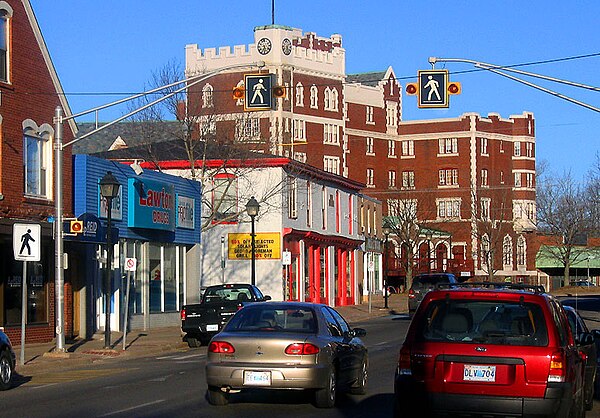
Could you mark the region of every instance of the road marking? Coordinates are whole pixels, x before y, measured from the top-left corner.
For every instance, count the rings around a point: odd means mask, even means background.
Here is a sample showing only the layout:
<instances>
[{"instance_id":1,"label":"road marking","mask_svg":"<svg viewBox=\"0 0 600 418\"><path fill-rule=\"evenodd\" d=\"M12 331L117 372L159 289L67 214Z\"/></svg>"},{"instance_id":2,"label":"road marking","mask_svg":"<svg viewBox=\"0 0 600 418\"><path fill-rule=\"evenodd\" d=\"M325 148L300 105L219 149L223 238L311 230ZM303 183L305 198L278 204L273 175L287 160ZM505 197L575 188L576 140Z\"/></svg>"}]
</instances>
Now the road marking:
<instances>
[{"instance_id":1,"label":"road marking","mask_svg":"<svg viewBox=\"0 0 600 418\"><path fill-rule=\"evenodd\" d=\"M170 355L168 356L156 357L157 360L183 360L191 358L202 358L206 357L206 354L193 354L189 355Z\"/></svg>"},{"instance_id":2,"label":"road marking","mask_svg":"<svg viewBox=\"0 0 600 418\"><path fill-rule=\"evenodd\" d=\"M120 414L124 412L128 412L137 409L142 408L160 403L165 402L164 398L163 400L158 400L151 402L130 407L115 411L110 412L102 415L99 415L99 417L103 417Z\"/></svg>"},{"instance_id":3,"label":"road marking","mask_svg":"<svg viewBox=\"0 0 600 418\"><path fill-rule=\"evenodd\" d=\"M30 381L25 384L42 385L46 385L59 383L63 383L80 380L107 376L124 372L129 369L120 368L118 369L104 369L82 370L74 370L63 372L56 372L43 374L35 376L32 376Z\"/></svg>"}]
</instances>

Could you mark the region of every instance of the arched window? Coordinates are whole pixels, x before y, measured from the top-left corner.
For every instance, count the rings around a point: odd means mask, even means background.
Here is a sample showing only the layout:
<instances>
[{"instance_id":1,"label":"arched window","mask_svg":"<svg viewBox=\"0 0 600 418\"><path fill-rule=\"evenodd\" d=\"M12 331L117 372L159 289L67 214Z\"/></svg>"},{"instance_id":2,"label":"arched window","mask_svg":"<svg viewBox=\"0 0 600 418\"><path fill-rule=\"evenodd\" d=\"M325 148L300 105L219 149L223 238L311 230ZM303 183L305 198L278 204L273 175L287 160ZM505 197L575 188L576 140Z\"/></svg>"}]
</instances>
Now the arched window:
<instances>
[{"instance_id":1,"label":"arched window","mask_svg":"<svg viewBox=\"0 0 600 418\"><path fill-rule=\"evenodd\" d=\"M310 104L311 108L318 108L318 90L316 85L312 85L310 91Z\"/></svg>"},{"instance_id":2,"label":"arched window","mask_svg":"<svg viewBox=\"0 0 600 418\"><path fill-rule=\"evenodd\" d=\"M213 97L213 87L209 84L208 83L203 87L202 92L203 108L210 108L214 106Z\"/></svg>"},{"instance_id":3,"label":"arched window","mask_svg":"<svg viewBox=\"0 0 600 418\"><path fill-rule=\"evenodd\" d=\"M339 104L338 103L338 92L336 88L332 89L330 99L330 110L332 110L337 111L338 109Z\"/></svg>"},{"instance_id":4,"label":"arched window","mask_svg":"<svg viewBox=\"0 0 600 418\"><path fill-rule=\"evenodd\" d=\"M303 83L298 82L296 85L295 90L295 94L296 98L295 102L296 106L304 106L304 88L302 84Z\"/></svg>"},{"instance_id":5,"label":"arched window","mask_svg":"<svg viewBox=\"0 0 600 418\"><path fill-rule=\"evenodd\" d=\"M490 256L491 255L490 248L490 240L488 235L484 234L481 239L481 264L482 266L486 266L491 263Z\"/></svg>"},{"instance_id":6,"label":"arched window","mask_svg":"<svg viewBox=\"0 0 600 418\"><path fill-rule=\"evenodd\" d=\"M31 119L27 119L22 123L23 131L23 156L24 178L24 191L25 195L47 199L51 198L52 183L52 146L53 128L48 124L43 124L38 127L36 123Z\"/></svg>"},{"instance_id":7,"label":"arched window","mask_svg":"<svg viewBox=\"0 0 600 418\"><path fill-rule=\"evenodd\" d=\"M11 21L13 14L13 8L5 1L0 1L0 81L5 82L9 82L11 53L10 48Z\"/></svg>"},{"instance_id":8,"label":"arched window","mask_svg":"<svg viewBox=\"0 0 600 418\"><path fill-rule=\"evenodd\" d=\"M506 235L503 240L503 266L506 268L512 268L513 260L513 249L512 238L508 235Z\"/></svg>"},{"instance_id":9,"label":"arched window","mask_svg":"<svg viewBox=\"0 0 600 418\"><path fill-rule=\"evenodd\" d=\"M325 110L329 110L330 108L330 91L329 87L326 87L324 93L324 108Z\"/></svg>"}]
</instances>

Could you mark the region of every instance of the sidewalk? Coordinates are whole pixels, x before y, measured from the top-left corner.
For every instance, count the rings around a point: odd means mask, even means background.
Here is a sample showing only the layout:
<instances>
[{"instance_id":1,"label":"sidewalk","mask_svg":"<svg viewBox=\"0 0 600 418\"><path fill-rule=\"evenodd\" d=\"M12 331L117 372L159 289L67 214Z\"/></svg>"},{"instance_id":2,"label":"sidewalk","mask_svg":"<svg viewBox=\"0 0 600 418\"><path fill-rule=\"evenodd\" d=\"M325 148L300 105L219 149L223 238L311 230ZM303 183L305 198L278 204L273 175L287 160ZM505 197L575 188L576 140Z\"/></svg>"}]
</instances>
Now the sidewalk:
<instances>
[{"instance_id":1,"label":"sidewalk","mask_svg":"<svg viewBox=\"0 0 600 418\"><path fill-rule=\"evenodd\" d=\"M104 349L104 333L97 333L92 339L86 340L69 341L64 344L65 352L55 352L55 342L40 344L25 344L24 365L19 365L21 350L21 346L13 346L17 360L16 373L22 376L32 376L50 371L86 367L100 362L104 363L160 354L160 353L187 349L187 344L182 341L180 326L153 328L146 331L138 330L131 330L126 337L126 349L123 350L122 332L115 332L111 334L111 349ZM366 302L356 305L336 307L339 313L353 326L357 326L362 322L372 318L398 313L407 313L407 294L402 294L389 295L387 310L384 306L384 298L380 295L374 295L370 304Z\"/></svg>"}]
</instances>

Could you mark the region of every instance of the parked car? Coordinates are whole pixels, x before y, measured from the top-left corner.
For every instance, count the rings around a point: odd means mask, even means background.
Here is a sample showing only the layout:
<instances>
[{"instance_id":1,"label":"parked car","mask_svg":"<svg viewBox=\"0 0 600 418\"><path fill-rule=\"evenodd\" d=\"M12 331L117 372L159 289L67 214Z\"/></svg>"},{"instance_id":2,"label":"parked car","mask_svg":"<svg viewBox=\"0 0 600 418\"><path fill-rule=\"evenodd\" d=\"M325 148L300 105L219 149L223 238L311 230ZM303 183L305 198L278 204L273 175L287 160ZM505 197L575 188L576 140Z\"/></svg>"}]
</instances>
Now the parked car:
<instances>
[{"instance_id":1,"label":"parked car","mask_svg":"<svg viewBox=\"0 0 600 418\"><path fill-rule=\"evenodd\" d=\"M453 273L425 273L417 275L413 278L412 284L408 293L408 305L409 315L413 315L426 293L436 288L440 283L457 283L457 280Z\"/></svg>"},{"instance_id":2,"label":"parked car","mask_svg":"<svg viewBox=\"0 0 600 418\"><path fill-rule=\"evenodd\" d=\"M211 340L208 350L206 366L207 398L211 405L226 405L231 394L248 389L305 389L313 392L315 406L322 408L334 407L338 391L348 391L354 394L365 394L368 376L368 352L360 337L366 335L366 330L359 328L352 329L337 311L326 305L296 302L251 303L235 314L222 331Z\"/></svg>"},{"instance_id":3,"label":"parked car","mask_svg":"<svg viewBox=\"0 0 600 418\"><path fill-rule=\"evenodd\" d=\"M579 417L584 416L584 361L575 343L564 308L553 296L545 293L540 286L488 283L462 283L427 292L412 320L399 356L395 377L395 417L472 415L495 416Z\"/></svg>"},{"instance_id":4,"label":"parked car","mask_svg":"<svg viewBox=\"0 0 600 418\"><path fill-rule=\"evenodd\" d=\"M205 289L199 304L189 304L182 307L181 314L182 330L185 334L184 338L190 347L198 347L203 344L207 344L211 337L219 332L235 312L241 308L245 303L266 301L272 298L264 294L255 286L247 284L224 284L222 285L210 286Z\"/></svg>"},{"instance_id":5,"label":"parked car","mask_svg":"<svg viewBox=\"0 0 600 418\"><path fill-rule=\"evenodd\" d=\"M0 390L8 390L12 385L12 381L15 369L16 361L16 357L10 341L7 335L0 329Z\"/></svg>"},{"instance_id":6,"label":"parked car","mask_svg":"<svg viewBox=\"0 0 600 418\"><path fill-rule=\"evenodd\" d=\"M588 329L584 321L576 310L572 306L562 305L566 312L571 330L575 339L576 344L579 349L586 356L585 367L585 382L584 397L586 410L591 410L593 406L595 383L597 377L598 361L598 355L595 336Z\"/></svg>"},{"instance_id":7,"label":"parked car","mask_svg":"<svg viewBox=\"0 0 600 418\"><path fill-rule=\"evenodd\" d=\"M583 287L595 287L595 286L592 282L585 280L580 280L571 283L572 286Z\"/></svg>"}]
</instances>

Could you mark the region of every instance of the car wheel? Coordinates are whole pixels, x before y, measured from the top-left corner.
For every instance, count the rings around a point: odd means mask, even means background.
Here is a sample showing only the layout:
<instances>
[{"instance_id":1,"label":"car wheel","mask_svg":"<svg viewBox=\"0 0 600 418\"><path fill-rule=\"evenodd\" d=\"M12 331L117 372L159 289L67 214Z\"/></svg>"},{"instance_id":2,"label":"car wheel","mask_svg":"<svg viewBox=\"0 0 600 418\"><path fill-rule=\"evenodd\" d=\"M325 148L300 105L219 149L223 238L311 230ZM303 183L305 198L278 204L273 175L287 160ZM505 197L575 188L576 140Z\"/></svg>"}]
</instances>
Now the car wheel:
<instances>
[{"instance_id":1,"label":"car wheel","mask_svg":"<svg viewBox=\"0 0 600 418\"><path fill-rule=\"evenodd\" d=\"M357 383L350 389L350 393L360 395L366 394L366 389L368 381L368 363L366 357L362 363L357 381Z\"/></svg>"},{"instance_id":2,"label":"car wheel","mask_svg":"<svg viewBox=\"0 0 600 418\"><path fill-rule=\"evenodd\" d=\"M211 405L218 406L223 406L229 404L229 394L222 391L219 387L209 386L207 392L207 397L208 401Z\"/></svg>"},{"instance_id":3,"label":"car wheel","mask_svg":"<svg viewBox=\"0 0 600 418\"><path fill-rule=\"evenodd\" d=\"M13 365L8 351L4 350L0 355L0 390L6 390L10 388L12 384L13 370Z\"/></svg>"},{"instance_id":4,"label":"car wheel","mask_svg":"<svg viewBox=\"0 0 600 418\"><path fill-rule=\"evenodd\" d=\"M330 370L327 384L325 388L319 389L315 392L315 406L319 408L331 408L335 405L336 395L337 379L336 372L334 366Z\"/></svg>"},{"instance_id":5,"label":"car wheel","mask_svg":"<svg viewBox=\"0 0 600 418\"><path fill-rule=\"evenodd\" d=\"M201 347L201 342L198 338L192 337L187 337L187 341L188 345L190 348L194 348Z\"/></svg>"}]
</instances>

